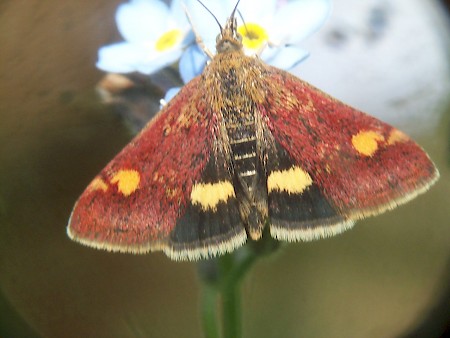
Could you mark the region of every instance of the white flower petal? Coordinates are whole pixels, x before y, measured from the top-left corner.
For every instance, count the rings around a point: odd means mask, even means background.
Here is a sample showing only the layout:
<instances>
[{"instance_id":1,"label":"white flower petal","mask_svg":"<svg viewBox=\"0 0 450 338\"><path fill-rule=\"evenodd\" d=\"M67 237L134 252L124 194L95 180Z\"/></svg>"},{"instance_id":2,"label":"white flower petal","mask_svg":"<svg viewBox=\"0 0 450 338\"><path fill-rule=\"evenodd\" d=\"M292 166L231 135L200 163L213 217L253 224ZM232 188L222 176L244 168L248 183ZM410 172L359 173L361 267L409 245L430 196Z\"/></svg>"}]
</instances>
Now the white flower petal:
<instances>
[{"instance_id":1,"label":"white flower petal","mask_svg":"<svg viewBox=\"0 0 450 338\"><path fill-rule=\"evenodd\" d=\"M309 36L320 28L329 16L331 9L331 0L296 0L294 1L290 1L285 5L280 7L276 15L272 34L270 35L276 38L277 42L294 44L299 42Z\"/></svg>"},{"instance_id":2,"label":"white flower petal","mask_svg":"<svg viewBox=\"0 0 450 338\"><path fill-rule=\"evenodd\" d=\"M99 59L97 63L97 67L102 70L110 72L119 73L140 72L146 74L150 74L174 62L180 57L182 52L180 49L171 50L163 53L156 52L153 48L143 45L124 42L100 48L99 53Z\"/></svg>"},{"instance_id":3,"label":"white flower petal","mask_svg":"<svg viewBox=\"0 0 450 338\"><path fill-rule=\"evenodd\" d=\"M178 27L184 30L190 30L191 28L184 9L184 2L181 0L172 0L170 8L171 16L171 21L173 21L177 26Z\"/></svg>"},{"instance_id":4,"label":"white flower petal","mask_svg":"<svg viewBox=\"0 0 450 338\"><path fill-rule=\"evenodd\" d=\"M132 44L125 42L107 46L100 48L98 54L99 58L97 64L96 64L99 69L110 72L119 73L127 73L136 71L136 64L140 63L144 55L148 52L150 52L149 48L145 48L136 44Z\"/></svg>"},{"instance_id":5,"label":"white flower petal","mask_svg":"<svg viewBox=\"0 0 450 338\"><path fill-rule=\"evenodd\" d=\"M293 46L285 46L284 48L280 48L274 49L278 52L274 54L270 50L272 48L268 48L263 52L262 57L268 63L273 66L281 69L288 70L292 68L305 59L309 56L309 52L301 48ZM264 54L270 55L270 57L265 58ZM269 54L272 53L272 55Z\"/></svg>"},{"instance_id":6,"label":"white flower petal","mask_svg":"<svg viewBox=\"0 0 450 338\"><path fill-rule=\"evenodd\" d=\"M210 14L197 0L187 0L186 4L189 16L190 15L195 33L200 35L208 49L212 52L215 52L215 41L217 36L220 32L220 28L211 13L216 17L220 25L224 25L228 16L232 13L227 10L232 0L208 0L202 1L211 12Z\"/></svg>"},{"instance_id":7,"label":"white flower petal","mask_svg":"<svg viewBox=\"0 0 450 338\"><path fill-rule=\"evenodd\" d=\"M139 42L156 40L162 33L166 31L169 15L169 9L167 5L158 0L132 0L128 3L122 4L118 7L116 14L116 20L118 28L124 39L130 42Z\"/></svg>"},{"instance_id":8,"label":"white flower petal","mask_svg":"<svg viewBox=\"0 0 450 338\"><path fill-rule=\"evenodd\" d=\"M272 19L276 10L277 0L262 0L258 1L250 0L241 0L238 6L238 10L242 15L245 22L249 22L256 23L263 25L268 19ZM232 6L228 15L231 15ZM240 15L236 15L239 20L240 22Z\"/></svg>"},{"instance_id":9,"label":"white flower petal","mask_svg":"<svg viewBox=\"0 0 450 338\"><path fill-rule=\"evenodd\" d=\"M155 72L162 68L163 68L172 64L181 57L182 52L179 48L175 50L171 50L163 53L150 54L141 60L136 65L136 71L145 74L150 74Z\"/></svg>"}]
</instances>

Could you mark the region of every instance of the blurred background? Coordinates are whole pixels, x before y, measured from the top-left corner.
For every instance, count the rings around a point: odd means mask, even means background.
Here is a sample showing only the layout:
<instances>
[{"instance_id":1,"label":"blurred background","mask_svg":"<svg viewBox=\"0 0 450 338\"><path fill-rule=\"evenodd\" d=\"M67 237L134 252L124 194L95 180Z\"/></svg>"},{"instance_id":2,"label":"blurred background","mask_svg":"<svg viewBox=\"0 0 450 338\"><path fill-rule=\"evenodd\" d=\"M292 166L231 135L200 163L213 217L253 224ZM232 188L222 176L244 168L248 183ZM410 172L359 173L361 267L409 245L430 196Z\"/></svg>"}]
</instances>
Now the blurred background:
<instances>
[{"instance_id":1,"label":"blurred background","mask_svg":"<svg viewBox=\"0 0 450 338\"><path fill-rule=\"evenodd\" d=\"M160 253L138 256L106 253L81 246L67 239L65 227L74 203L89 182L132 137L132 133L113 107L102 102L94 89L105 74L95 68L98 47L122 40L113 21L119 0L62 1L4 0L0 2L0 337L201 337L199 314L199 285L195 263L174 263ZM434 0L335 0L333 15L320 32L304 43L312 56L295 70L296 74L340 99L400 128L412 136L425 148L440 170L441 179L428 193L391 212L359 222L354 229L334 238L315 242L290 244L268 259L261 260L243 282L244 337L440 337L450 321L450 113L449 2Z\"/></svg>"}]
</instances>

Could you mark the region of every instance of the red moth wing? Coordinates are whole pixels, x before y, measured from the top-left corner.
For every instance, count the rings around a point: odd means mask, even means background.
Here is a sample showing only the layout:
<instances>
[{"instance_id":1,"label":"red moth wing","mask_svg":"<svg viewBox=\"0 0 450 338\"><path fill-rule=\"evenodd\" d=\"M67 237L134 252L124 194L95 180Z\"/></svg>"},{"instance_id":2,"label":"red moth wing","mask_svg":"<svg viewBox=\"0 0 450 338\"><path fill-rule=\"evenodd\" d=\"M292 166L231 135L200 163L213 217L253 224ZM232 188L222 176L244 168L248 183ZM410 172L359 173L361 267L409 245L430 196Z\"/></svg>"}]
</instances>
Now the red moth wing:
<instances>
[{"instance_id":1,"label":"red moth wing","mask_svg":"<svg viewBox=\"0 0 450 338\"><path fill-rule=\"evenodd\" d=\"M69 220L68 231L69 237L86 245L113 251L136 252L134 253L162 250L176 259L189 254L196 246L201 244L197 233L190 234L193 242L191 246L172 244L169 248L170 236L184 212L193 207L190 202L192 189L195 183L202 181L202 175L208 166L208 175L218 179L228 174L218 167L226 167L222 162L218 165L220 158L211 154L211 143L214 136L215 122L210 109L204 106L200 97L204 92L198 88L202 85L201 78L196 78L183 87L179 94L164 107L161 111L100 173L89 185L76 203ZM208 252L191 252L192 259L200 255L208 256ZM222 223L216 232L219 236L227 231ZM225 208L222 212L228 215L234 212ZM218 251L232 250L228 245ZM240 243L234 242L234 246L240 245L246 238L241 238ZM234 233L217 238L233 237ZM195 220L195 224L203 226L199 220ZM183 233L179 237L186 238L187 234ZM181 224L181 231L186 231ZM229 218L221 217L231 222ZM234 223L241 223L233 219ZM198 232L203 230L193 229ZM233 208L232 202L229 208Z\"/></svg>"},{"instance_id":2,"label":"red moth wing","mask_svg":"<svg viewBox=\"0 0 450 338\"><path fill-rule=\"evenodd\" d=\"M427 155L418 145L402 132L379 120L346 105L305 82L281 70L267 66L269 74L268 88L274 89L267 94L267 104L259 107L274 138L300 167L311 176L312 181L317 185L325 196L350 223L342 224L347 227L351 225L351 221L379 213L408 201L424 191L438 179L439 173ZM290 234L286 233L277 238L289 239Z\"/></svg>"},{"instance_id":3,"label":"red moth wing","mask_svg":"<svg viewBox=\"0 0 450 338\"><path fill-rule=\"evenodd\" d=\"M350 227L356 219L379 213L407 201L428 188L438 177L438 172L424 151L402 132L338 101L317 89L285 72L266 65L257 58L244 56L233 12L217 39L217 54L205 68L203 74L186 85L181 91L137 137L116 156L89 186L75 205L68 227L68 236L87 245L119 251L144 252L161 249L173 259L195 259L230 252L245 242L248 234L255 241L262 237L264 227L269 224L272 237L289 240L308 240L337 234Z\"/></svg>"}]
</instances>

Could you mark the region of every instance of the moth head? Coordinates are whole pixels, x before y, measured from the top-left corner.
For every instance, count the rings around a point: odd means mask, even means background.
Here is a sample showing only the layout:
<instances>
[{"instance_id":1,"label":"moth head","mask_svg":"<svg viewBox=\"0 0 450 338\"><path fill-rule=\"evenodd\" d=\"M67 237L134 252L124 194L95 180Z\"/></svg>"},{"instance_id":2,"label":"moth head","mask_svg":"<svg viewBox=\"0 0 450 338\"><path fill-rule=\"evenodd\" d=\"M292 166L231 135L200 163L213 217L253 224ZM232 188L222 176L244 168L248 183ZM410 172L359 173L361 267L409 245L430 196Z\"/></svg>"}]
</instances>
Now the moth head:
<instances>
[{"instance_id":1,"label":"moth head","mask_svg":"<svg viewBox=\"0 0 450 338\"><path fill-rule=\"evenodd\" d=\"M239 50L243 49L242 40L242 36L237 31L237 21L234 16L235 10L234 10L231 17L227 21L225 27L221 28L221 33L217 36L216 41L216 49L218 53L221 53Z\"/></svg>"}]
</instances>

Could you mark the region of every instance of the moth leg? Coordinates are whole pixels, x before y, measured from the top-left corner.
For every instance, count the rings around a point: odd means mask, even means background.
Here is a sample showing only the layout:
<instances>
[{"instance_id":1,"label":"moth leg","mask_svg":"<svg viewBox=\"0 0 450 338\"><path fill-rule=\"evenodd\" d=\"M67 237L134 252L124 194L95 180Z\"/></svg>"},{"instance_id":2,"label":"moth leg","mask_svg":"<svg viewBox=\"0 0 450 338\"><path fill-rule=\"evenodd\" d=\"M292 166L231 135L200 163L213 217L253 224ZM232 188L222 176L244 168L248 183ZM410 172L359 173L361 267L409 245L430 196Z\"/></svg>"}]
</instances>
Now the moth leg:
<instances>
[{"instance_id":1,"label":"moth leg","mask_svg":"<svg viewBox=\"0 0 450 338\"><path fill-rule=\"evenodd\" d=\"M186 6L183 2L183 8L190 25L191 25L192 29L194 33L197 45L201 48L201 50L210 58L208 59L213 59L214 55L206 46L203 40L199 34L188 11ZM209 11L206 7L205 8ZM200 3L203 5L201 2Z\"/></svg>"}]
</instances>

